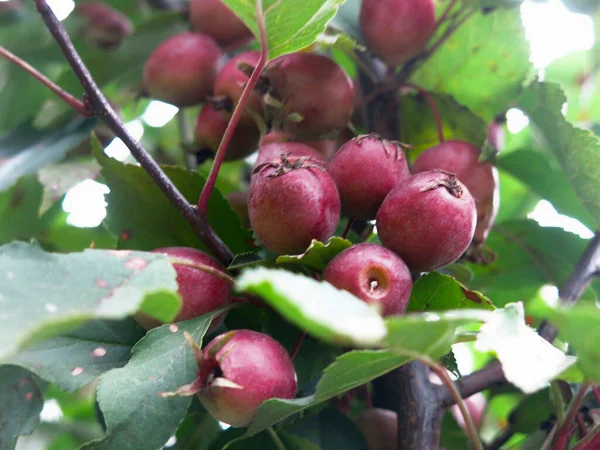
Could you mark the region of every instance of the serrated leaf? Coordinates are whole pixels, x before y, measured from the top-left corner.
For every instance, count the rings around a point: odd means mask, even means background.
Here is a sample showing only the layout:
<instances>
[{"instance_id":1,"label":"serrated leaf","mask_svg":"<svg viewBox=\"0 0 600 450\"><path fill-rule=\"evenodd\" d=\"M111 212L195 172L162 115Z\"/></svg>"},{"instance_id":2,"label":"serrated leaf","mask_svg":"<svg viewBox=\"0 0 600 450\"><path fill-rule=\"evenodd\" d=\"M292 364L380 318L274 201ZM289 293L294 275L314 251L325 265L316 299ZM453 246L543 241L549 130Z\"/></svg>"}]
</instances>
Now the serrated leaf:
<instances>
[{"instance_id":1,"label":"serrated leaf","mask_svg":"<svg viewBox=\"0 0 600 450\"><path fill-rule=\"evenodd\" d=\"M33 173L47 164L56 162L62 159L66 153L88 136L95 124L96 119L76 119L63 126L49 130L37 130L31 122L24 123L0 137L0 160L7 159L0 167L0 190L8 188L21 176Z\"/></svg>"},{"instance_id":2,"label":"serrated leaf","mask_svg":"<svg viewBox=\"0 0 600 450\"><path fill-rule=\"evenodd\" d=\"M540 300L532 305L528 312L539 318L545 318L558 328L561 339L569 343L573 348L577 357L577 365L589 380L600 381L600 372L599 368L600 356L600 350L597 345L600 334L600 311L594 303L580 303L571 308L552 308Z\"/></svg>"},{"instance_id":3,"label":"serrated leaf","mask_svg":"<svg viewBox=\"0 0 600 450\"><path fill-rule=\"evenodd\" d=\"M422 276L414 283L410 301L408 307L408 311L439 311L461 309L484 309L493 310L494 307L491 301L479 292L470 290L452 277L435 272L431 272Z\"/></svg>"},{"instance_id":4,"label":"serrated leaf","mask_svg":"<svg viewBox=\"0 0 600 450\"><path fill-rule=\"evenodd\" d=\"M546 146L554 155L563 169L578 196L593 218L595 226L600 223L600 140L589 131L576 128L565 119L561 111L566 98L558 85L551 83L534 82L527 87L517 104L528 116L532 124L540 132Z\"/></svg>"},{"instance_id":5,"label":"serrated leaf","mask_svg":"<svg viewBox=\"0 0 600 450\"><path fill-rule=\"evenodd\" d=\"M451 350L440 359L441 364L449 371L460 381L462 378L454 352Z\"/></svg>"},{"instance_id":6,"label":"serrated leaf","mask_svg":"<svg viewBox=\"0 0 600 450\"><path fill-rule=\"evenodd\" d=\"M96 139L93 143L95 157L103 168L101 174L111 191L107 196L107 215L104 222L111 233L119 238L119 248L142 250L152 250L159 247L178 246L206 249L198 236L179 212L167 199L154 182L141 167L124 164L105 155ZM213 229L223 240L234 253L244 253L250 250L248 243L251 237L249 230L243 228L239 218L219 191L215 189L210 198L208 208L208 220ZM195 204L198 200L202 187L206 180L198 174L176 167L163 167L164 171L190 203Z\"/></svg>"},{"instance_id":7,"label":"serrated leaf","mask_svg":"<svg viewBox=\"0 0 600 450\"><path fill-rule=\"evenodd\" d=\"M324 341L338 345L367 346L377 345L385 336L386 332L383 320L378 313L364 302L346 291L339 290L327 282L319 282L311 278L281 270L257 268L245 270L237 281L237 290L259 295L285 318L310 334Z\"/></svg>"},{"instance_id":8,"label":"serrated leaf","mask_svg":"<svg viewBox=\"0 0 600 450\"><path fill-rule=\"evenodd\" d=\"M507 304L504 309L493 311L494 318L482 326L478 335L475 346L479 351L494 352L502 365L503 372L507 380L526 393L533 393L543 388L553 379L569 367L575 363L576 358L568 356L545 340L536 332L525 324L525 317L522 303Z\"/></svg>"},{"instance_id":9,"label":"serrated leaf","mask_svg":"<svg viewBox=\"0 0 600 450\"><path fill-rule=\"evenodd\" d=\"M302 49L313 43L325 30L328 23L335 15L339 7L343 4L345 0L263 0L262 4L265 18L270 59ZM257 38L259 34L256 18L256 5L254 0L223 0L244 22L252 31Z\"/></svg>"},{"instance_id":10,"label":"serrated leaf","mask_svg":"<svg viewBox=\"0 0 600 450\"><path fill-rule=\"evenodd\" d=\"M40 228L39 213L43 192L43 188L35 176L31 175L19 179L10 189L0 192L0 244L4 244L14 240L28 240L36 236Z\"/></svg>"},{"instance_id":11,"label":"serrated leaf","mask_svg":"<svg viewBox=\"0 0 600 450\"><path fill-rule=\"evenodd\" d=\"M410 160L414 161L421 151L430 148L439 144L439 138L436 123L430 105L422 95L408 95L403 97L400 104L401 110L399 118L400 140L409 144L415 148L406 152ZM452 96L441 94L431 94L439 113L444 133L445 140L457 139L467 141L482 148L487 136L487 123L467 108L458 104Z\"/></svg>"},{"instance_id":12,"label":"serrated leaf","mask_svg":"<svg viewBox=\"0 0 600 450\"><path fill-rule=\"evenodd\" d=\"M497 10L487 14L479 12L458 29L413 76L413 81L420 86L431 91L452 95L458 103L467 107L486 121L491 121L495 115L507 109L511 101L519 95L523 83L531 72L530 53L518 8Z\"/></svg>"},{"instance_id":13,"label":"serrated leaf","mask_svg":"<svg viewBox=\"0 0 600 450\"><path fill-rule=\"evenodd\" d=\"M174 391L181 386L191 382L196 376L197 364L190 346L182 334L186 331L191 334L196 342L201 343L212 319L222 311L220 310L194 319L153 329L134 347L132 358L125 367L112 370L102 375L98 387L97 398L107 424L107 435L104 439L87 444L82 449L88 450L93 449L140 450L161 448L174 433L185 416L192 399L191 397L161 397L158 393Z\"/></svg>"},{"instance_id":14,"label":"serrated leaf","mask_svg":"<svg viewBox=\"0 0 600 450\"><path fill-rule=\"evenodd\" d=\"M133 319L127 319L123 321L92 321L78 329L60 336L50 338L17 354L9 363L23 367L31 371L41 378L56 385L61 389L68 392L72 392L86 385L96 377L109 370L124 366L131 356L131 348L144 336L144 332ZM77 376L72 375L76 369Z\"/></svg>"},{"instance_id":15,"label":"serrated leaf","mask_svg":"<svg viewBox=\"0 0 600 450\"><path fill-rule=\"evenodd\" d=\"M4 360L33 342L72 330L93 319L121 319L141 308L150 315L165 321L172 320L178 312L181 302L177 293L176 274L167 257L159 254L127 251L123 252L92 250L67 255L46 253L40 247L17 242L0 247L0 302L3 306L0 315L0 360ZM147 302L161 304L158 306L146 306Z\"/></svg>"},{"instance_id":16,"label":"serrated leaf","mask_svg":"<svg viewBox=\"0 0 600 450\"><path fill-rule=\"evenodd\" d=\"M39 415L43 406L43 396L32 374L27 370L14 366L6 365L0 367L0 449L9 450L14 448L19 435L30 434L39 422Z\"/></svg>"},{"instance_id":17,"label":"serrated leaf","mask_svg":"<svg viewBox=\"0 0 600 450\"><path fill-rule=\"evenodd\" d=\"M276 259L277 264L287 264L307 266L317 271L323 271L329 262L336 256L344 250L352 246L352 242L336 236L330 238L326 244L316 240L312 240L311 244L305 252L299 255L284 255L280 256Z\"/></svg>"}]
</instances>

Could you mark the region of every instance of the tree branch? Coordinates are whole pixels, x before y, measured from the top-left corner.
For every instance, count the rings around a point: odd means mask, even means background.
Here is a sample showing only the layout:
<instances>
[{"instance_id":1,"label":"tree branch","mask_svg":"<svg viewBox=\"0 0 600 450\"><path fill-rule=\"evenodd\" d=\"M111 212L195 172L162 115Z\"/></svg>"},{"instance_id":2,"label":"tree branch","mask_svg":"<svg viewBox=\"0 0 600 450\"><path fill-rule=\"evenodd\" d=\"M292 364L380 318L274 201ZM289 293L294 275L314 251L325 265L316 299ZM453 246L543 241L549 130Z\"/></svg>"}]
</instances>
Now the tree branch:
<instances>
[{"instance_id":1,"label":"tree branch","mask_svg":"<svg viewBox=\"0 0 600 450\"><path fill-rule=\"evenodd\" d=\"M600 232L597 232L593 239L591 239L568 280L560 291L560 303L564 305L570 305L576 302L590 282L600 272ZM464 398L493 386L506 383L500 363L495 362L484 368L465 377L461 381L455 382L463 398ZM553 325L547 322L543 322L538 329L538 333L545 339L552 343L558 331ZM444 386L437 387L442 406L448 407L455 404L448 391Z\"/></svg>"},{"instance_id":2,"label":"tree branch","mask_svg":"<svg viewBox=\"0 0 600 450\"><path fill-rule=\"evenodd\" d=\"M131 135L126 129L122 121L112 108L102 93L74 47L66 31L45 0L36 0L36 7L47 27L61 49L75 74L85 90L84 104L106 123L116 136L122 140L142 167L154 181L169 200L173 204L199 236L203 242L224 264L228 265L233 259L233 254L211 228L205 218L201 217L194 206L190 204L164 172L148 153Z\"/></svg>"}]
</instances>

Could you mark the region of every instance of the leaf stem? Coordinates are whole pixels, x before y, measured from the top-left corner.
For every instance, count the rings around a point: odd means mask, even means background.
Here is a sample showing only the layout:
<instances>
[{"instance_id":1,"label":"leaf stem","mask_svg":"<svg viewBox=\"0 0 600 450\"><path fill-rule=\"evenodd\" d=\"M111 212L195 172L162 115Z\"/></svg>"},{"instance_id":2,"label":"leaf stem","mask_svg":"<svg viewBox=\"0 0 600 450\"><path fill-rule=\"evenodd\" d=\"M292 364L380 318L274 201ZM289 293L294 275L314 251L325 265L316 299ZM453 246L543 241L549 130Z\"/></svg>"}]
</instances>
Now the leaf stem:
<instances>
[{"instance_id":1,"label":"leaf stem","mask_svg":"<svg viewBox=\"0 0 600 450\"><path fill-rule=\"evenodd\" d=\"M592 450L598 448L600 445L600 424L592 428L589 433L574 446L571 450Z\"/></svg>"},{"instance_id":2,"label":"leaf stem","mask_svg":"<svg viewBox=\"0 0 600 450\"><path fill-rule=\"evenodd\" d=\"M571 427L579 410L580 406L588 391L590 386L589 384L582 384L574 398L571 401L569 405L567 414L563 422L559 427L558 423L554 426L558 427L554 442L553 450L566 450L571 436Z\"/></svg>"},{"instance_id":3,"label":"leaf stem","mask_svg":"<svg viewBox=\"0 0 600 450\"><path fill-rule=\"evenodd\" d=\"M302 344L306 337L307 333L305 330L304 332L302 332L297 341L290 355L290 356L292 360L293 361L297 355Z\"/></svg>"},{"instance_id":4,"label":"leaf stem","mask_svg":"<svg viewBox=\"0 0 600 450\"><path fill-rule=\"evenodd\" d=\"M483 446L479 438L477 430L470 413L461 395L453 381L448 374L445 368L431 359L424 357L420 357L419 360L429 367L440 379L447 388L454 399L462 414L464 419L467 433L471 439L476 450L483 450Z\"/></svg>"},{"instance_id":5,"label":"leaf stem","mask_svg":"<svg viewBox=\"0 0 600 450\"><path fill-rule=\"evenodd\" d=\"M278 450L286 450L286 448L284 444L279 437L275 431L272 427L270 427L266 429L268 433L272 439L275 446Z\"/></svg>"},{"instance_id":6,"label":"leaf stem","mask_svg":"<svg viewBox=\"0 0 600 450\"><path fill-rule=\"evenodd\" d=\"M436 125L438 135L438 139L440 144L445 141L444 137L443 128L440 116L439 111L436 104L434 99L428 91L415 84L406 82L408 83L404 83L404 86L409 87L416 90L425 98L428 103L434 117Z\"/></svg>"},{"instance_id":7,"label":"leaf stem","mask_svg":"<svg viewBox=\"0 0 600 450\"><path fill-rule=\"evenodd\" d=\"M0 55L8 61L16 65L40 82L77 112L79 114L85 117L90 117L94 116L94 111L87 105L69 93L65 91L32 66L8 50L4 47L0 46Z\"/></svg>"},{"instance_id":8,"label":"leaf stem","mask_svg":"<svg viewBox=\"0 0 600 450\"><path fill-rule=\"evenodd\" d=\"M260 56L256 66L246 85L234 110L218 149L206 183L203 188L198 201L198 210L200 217L204 218L207 213L209 199L215 186L218 175L226 154L227 148L237 125L243 114L249 98L252 93L269 58L269 53L264 14L262 6L262 0L256 0L256 9L257 21L260 37Z\"/></svg>"},{"instance_id":9,"label":"leaf stem","mask_svg":"<svg viewBox=\"0 0 600 450\"><path fill-rule=\"evenodd\" d=\"M191 205L165 173L144 148L130 135L122 121L112 108L94 80L91 74L81 59L66 31L49 6L46 0L36 0L36 7L48 29L61 49L64 55L85 91L84 104L108 125L115 135L122 140L142 167L153 180L168 199L182 215L206 245L223 264L228 265L233 259L233 253L221 240L207 222L206 218L199 215L195 206Z\"/></svg>"},{"instance_id":10,"label":"leaf stem","mask_svg":"<svg viewBox=\"0 0 600 450\"><path fill-rule=\"evenodd\" d=\"M565 418L564 412L566 407L564 400L560 387L557 381L551 381L551 389L552 395L557 421L560 425L564 422Z\"/></svg>"},{"instance_id":11,"label":"leaf stem","mask_svg":"<svg viewBox=\"0 0 600 450\"><path fill-rule=\"evenodd\" d=\"M346 239L350 232L354 223L354 218L349 218L348 222L342 236L343 239Z\"/></svg>"}]
</instances>

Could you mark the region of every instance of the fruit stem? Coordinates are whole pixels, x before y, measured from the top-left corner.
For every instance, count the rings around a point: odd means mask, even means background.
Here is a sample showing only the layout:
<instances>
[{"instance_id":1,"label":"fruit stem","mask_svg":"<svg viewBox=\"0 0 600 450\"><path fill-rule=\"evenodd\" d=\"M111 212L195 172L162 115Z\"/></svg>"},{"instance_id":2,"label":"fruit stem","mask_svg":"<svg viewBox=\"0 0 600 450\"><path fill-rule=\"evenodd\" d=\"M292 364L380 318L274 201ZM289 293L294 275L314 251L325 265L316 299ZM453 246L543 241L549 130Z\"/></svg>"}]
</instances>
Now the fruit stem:
<instances>
[{"instance_id":1,"label":"fruit stem","mask_svg":"<svg viewBox=\"0 0 600 450\"><path fill-rule=\"evenodd\" d=\"M293 361L297 355L302 344L307 334L305 330L299 337L290 355L290 356L292 360Z\"/></svg>"},{"instance_id":2,"label":"fruit stem","mask_svg":"<svg viewBox=\"0 0 600 450\"><path fill-rule=\"evenodd\" d=\"M205 219L198 214L195 206L191 205L152 157L128 131L120 118L115 112L98 86L76 50L67 32L45 0L36 0L36 7L48 29L57 43L72 69L85 91L84 104L100 118L104 121L114 134L122 140L142 167L171 203L181 214L204 243L225 266L230 264L234 256L231 251L216 234Z\"/></svg>"},{"instance_id":3,"label":"fruit stem","mask_svg":"<svg viewBox=\"0 0 600 450\"><path fill-rule=\"evenodd\" d=\"M450 392L460 410L465 422L466 430L467 433L471 439L476 450L484 450L476 428L466 404L460 394L453 381L448 374L445 368L434 361L426 357L420 357L419 360L429 367L440 379Z\"/></svg>"},{"instance_id":4,"label":"fruit stem","mask_svg":"<svg viewBox=\"0 0 600 450\"><path fill-rule=\"evenodd\" d=\"M349 218L347 225L343 233L342 238L345 239L346 239L350 232L354 223L354 218Z\"/></svg>"},{"instance_id":5,"label":"fruit stem","mask_svg":"<svg viewBox=\"0 0 600 450\"><path fill-rule=\"evenodd\" d=\"M593 386L592 389L594 395L596 400L600 406L600 392L597 386Z\"/></svg>"},{"instance_id":6,"label":"fruit stem","mask_svg":"<svg viewBox=\"0 0 600 450\"><path fill-rule=\"evenodd\" d=\"M404 83L404 86L412 88L416 90L425 98L428 103L434 117L436 125L438 135L438 139L440 144L445 141L444 137L443 128L438 108L434 99L428 91L424 89L419 86L412 83Z\"/></svg>"},{"instance_id":7,"label":"fruit stem","mask_svg":"<svg viewBox=\"0 0 600 450\"><path fill-rule=\"evenodd\" d=\"M268 427L270 428L267 428L267 431L273 441L274 444L277 449L278 450L286 450L286 448L284 444L279 437L275 431L272 427Z\"/></svg>"},{"instance_id":8,"label":"fruit stem","mask_svg":"<svg viewBox=\"0 0 600 450\"><path fill-rule=\"evenodd\" d=\"M570 403L569 405L567 414L564 421L558 429L554 441L553 450L564 450L567 448L571 435L571 430L573 422L586 395L589 390L590 384L582 384L577 393ZM555 427L559 426L558 421Z\"/></svg>"},{"instance_id":9,"label":"fruit stem","mask_svg":"<svg viewBox=\"0 0 600 450\"><path fill-rule=\"evenodd\" d=\"M0 56L11 62L19 67L39 81L51 91L71 107L79 114L85 117L90 117L94 116L94 112L90 105L84 103L67 92L65 91L32 66L2 46L0 46Z\"/></svg>"},{"instance_id":10,"label":"fruit stem","mask_svg":"<svg viewBox=\"0 0 600 450\"><path fill-rule=\"evenodd\" d=\"M191 127L185 113L185 109L181 107L177 113L177 119L180 136L180 145L184 155L186 167L190 170L195 170L197 165L196 154L189 151L192 147L194 139Z\"/></svg>"},{"instance_id":11,"label":"fruit stem","mask_svg":"<svg viewBox=\"0 0 600 450\"><path fill-rule=\"evenodd\" d=\"M600 424L592 428L590 432L571 449L573 450L592 450L597 448L600 444Z\"/></svg>"},{"instance_id":12,"label":"fruit stem","mask_svg":"<svg viewBox=\"0 0 600 450\"><path fill-rule=\"evenodd\" d=\"M256 66L244 89L234 110L218 149L206 183L203 188L198 201L198 211L201 218L205 218L207 214L209 199L215 186L218 175L226 154L227 148L237 125L243 114L248 100L260 78L260 76L268 61L269 57L269 53L265 21L262 5L262 0L256 0L256 9L257 21L260 37L260 56Z\"/></svg>"}]
</instances>

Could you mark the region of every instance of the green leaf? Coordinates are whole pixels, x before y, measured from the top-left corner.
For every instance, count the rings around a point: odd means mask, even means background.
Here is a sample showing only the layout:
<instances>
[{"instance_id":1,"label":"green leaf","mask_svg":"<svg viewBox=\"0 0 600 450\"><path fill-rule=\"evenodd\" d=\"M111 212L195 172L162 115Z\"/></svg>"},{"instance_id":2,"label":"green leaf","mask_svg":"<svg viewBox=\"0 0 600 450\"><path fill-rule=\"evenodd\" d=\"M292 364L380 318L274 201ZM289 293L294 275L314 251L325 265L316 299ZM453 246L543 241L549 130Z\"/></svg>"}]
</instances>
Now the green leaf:
<instances>
[{"instance_id":1,"label":"green leaf","mask_svg":"<svg viewBox=\"0 0 600 450\"><path fill-rule=\"evenodd\" d=\"M24 123L0 137L0 159L8 159L0 167L0 190L6 189L13 184L20 176L33 173L48 164L56 162L62 159L66 153L86 138L96 123L95 119L77 119L69 121L66 125L50 130L37 130L31 122Z\"/></svg>"},{"instance_id":2,"label":"green leaf","mask_svg":"<svg viewBox=\"0 0 600 450\"><path fill-rule=\"evenodd\" d=\"M334 449L338 448L346 450L367 450L367 446L363 436L352 421L344 414L336 409L329 407L319 412L319 415L311 415L301 420L296 422L285 430L287 434L295 435L305 439L315 444L320 449Z\"/></svg>"},{"instance_id":3,"label":"green leaf","mask_svg":"<svg viewBox=\"0 0 600 450\"><path fill-rule=\"evenodd\" d=\"M222 430L217 421L207 413L188 413L183 421L177 430L176 437L177 441L175 445L169 448L172 450L209 450L213 441L217 439L222 434Z\"/></svg>"},{"instance_id":4,"label":"green leaf","mask_svg":"<svg viewBox=\"0 0 600 450\"><path fill-rule=\"evenodd\" d=\"M350 247L352 243L345 239L336 236L329 238L327 245L317 240L313 240L307 250L303 253L299 255L284 255L280 256L276 259L277 264L285 264L306 266L317 271L323 271L329 262L336 256L344 250Z\"/></svg>"},{"instance_id":5,"label":"green leaf","mask_svg":"<svg viewBox=\"0 0 600 450\"><path fill-rule=\"evenodd\" d=\"M544 389L531 395L524 397L519 403L511 412L509 418L509 422L513 430L518 433L530 433L539 427L541 423L548 419L548 411L551 411L554 407L550 397L550 389Z\"/></svg>"},{"instance_id":6,"label":"green leaf","mask_svg":"<svg viewBox=\"0 0 600 450\"><path fill-rule=\"evenodd\" d=\"M383 320L376 310L346 291L339 290L327 282L319 282L311 278L281 270L257 268L245 270L237 281L237 289L260 296L285 318L314 336L327 342L339 345L371 346L380 342L386 333Z\"/></svg>"},{"instance_id":7,"label":"green leaf","mask_svg":"<svg viewBox=\"0 0 600 450\"><path fill-rule=\"evenodd\" d=\"M578 236L555 227L542 227L532 220L513 220L496 225L486 243L497 255L496 261L488 266L469 264L475 275L474 280L470 283L470 287L486 293L496 306L500 307L511 302L526 301L536 296L540 288L546 284L561 286L566 280L572 271L587 242ZM597 296L594 291L590 291L590 296Z\"/></svg>"},{"instance_id":8,"label":"green leaf","mask_svg":"<svg viewBox=\"0 0 600 450\"><path fill-rule=\"evenodd\" d=\"M597 344L600 333L600 311L595 304L587 303L580 303L571 308L552 308L541 300L533 304L528 312L539 318L544 318L552 322L559 331L559 337L570 344L577 356L577 365L589 380L600 381L600 372L599 368L600 358L600 350Z\"/></svg>"},{"instance_id":9,"label":"green leaf","mask_svg":"<svg viewBox=\"0 0 600 450\"><path fill-rule=\"evenodd\" d=\"M497 310L492 313L495 317L481 327L475 346L478 350L491 352L495 353L502 365L502 370L507 380L526 393L532 393L541 389L575 362L575 358L566 355L525 324L524 308L522 303L507 304L503 310Z\"/></svg>"},{"instance_id":10,"label":"green leaf","mask_svg":"<svg viewBox=\"0 0 600 450\"><path fill-rule=\"evenodd\" d=\"M0 449L9 450L14 448L18 436L31 433L39 421L39 417L43 404L43 396L32 374L26 370L13 366L8 365L0 367Z\"/></svg>"},{"instance_id":11,"label":"green leaf","mask_svg":"<svg viewBox=\"0 0 600 450\"><path fill-rule=\"evenodd\" d=\"M528 86L519 100L518 105L528 116L533 126L540 132L546 146L554 155L563 169L580 199L591 215L597 226L600 222L600 140L589 131L576 128L567 121L562 114L561 110L566 99L558 84L535 82Z\"/></svg>"},{"instance_id":12,"label":"green leaf","mask_svg":"<svg viewBox=\"0 0 600 450\"><path fill-rule=\"evenodd\" d=\"M43 188L35 176L27 176L19 179L13 187L0 193L0 244L4 244L14 240L28 240L36 236L40 227L39 218L39 211L43 193Z\"/></svg>"},{"instance_id":13,"label":"green leaf","mask_svg":"<svg viewBox=\"0 0 600 450\"><path fill-rule=\"evenodd\" d=\"M23 367L31 371L41 378L57 385L64 391L72 392L86 385L96 377L109 370L124 366L131 356L131 348L144 336L144 332L133 319L127 319L123 321L92 321L78 329L60 336L50 338L31 348L26 349L11 359L8 363ZM73 375L75 370L78 375Z\"/></svg>"},{"instance_id":14,"label":"green leaf","mask_svg":"<svg viewBox=\"0 0 600 450\"><path fill-rule=\"evenodd\" d=\"M0 247L0 300L3 306L0 316L0 360L6 359L33 342L72 330L93 319L120 319L137 311L140 307L149 314L164 321L171 320L178 312L181 302L177 293L176 274L167 257L158 254L124 251L87 250L83 252L65 255L46 253L38 247L17 242ZM160 303L160 307L146 306L147 302Z\"/></svg>"},{"instance_id":15,"label":"green leaf","mask_svg":"<svg viewBox=\"0 0 600 450\"><path fill-rule=\"evenodd\" d=\"M212 320L221 310L194 319L153 329L134 347L132 358L125 367L112 370L101 376L98 387L97 398L107 424L108 435L104 439L90 443L82 448L86 450L96 449L140 450L161 448L174 433L185 416L192 399L191 397L160 397L160 393L174 391L181 386L194 380L198 368L191 349L183 334L186 330L200 344Z\"/></svg>"},{"instance_id":16,"label":"green leaf","mask_svg":"<svg viewBox=\"0 0 600 450\"><path fill-rule=\"evenodd\" d=\"M450 351L452 344L454 344L458 327L472 323L484 321L490 317L491 312L482 310L466 310L435 313L408 314L401 317L391 317L386 319L388 334L385 340L385 345L395 352L402 355L421 356L426 356L432 359L439 359Z\"/></svg>"},{"instance_id":17,"label":"green leaf","mask_svg":"<svg viewBox=\"0 0 600 450\"><path fill-rule=\"evenodd\" d=\"M494 307L491 301L482 294L478 292L470 290L458 282L452 277L435 272L432 272L420 277L414 284L411 295L411 299L408 306L408 311L439 311L461 309L484 309L493 310Z\"/></svg>"},{"instance_id":18,"label":"green leaf","mask_svg":"<svg viewBox=\"0 0 600 450\"><path fill-rule=\"evenodd\" d=\"M314 406L333 397L370 381L404 364L413 358L406 356L400 356L385 350L364 350L362 351L350 351L341 356L325 370L317 386L315 393L311 396L290 400L272 399L264 402L244 435L246 437L252 436L282 420L309 407Z\"/></svg>"},{"instance_id":19,"label":"green leaf","mask_svg":"<svg viewBox=\"0 0 600 450\"><path fill-rule=\"evenodd\" d=\"M540 152L525 150L513 151L497 160L497 164L500 169L510 174L521 181L542 198L547 200L562 214L576 218L591 228L595 228L595 221L584 206L574 190L564 172L554 164L554 160L549 160Z\"/></svg>"},{"instance_id":20,"label":"green leaf","mask_svg":"<svg viewBox=\"0 0 600 450\"><path fill-rule=\"evenodd\" d=\"M413 81L420 86L431 91L452 95L458 103L467 107L488 122L497 114L508 109L510 102L520 94L522 84L530 73L529 48L521 21L519 8L497 10L487 14L479 12L458 29L413 76Z\"/></svg>"},{"instance_id":21,"label":"green leaf","mask_svg":"<svg viewBox=\"0 0 600 450\"><path fill-rule=\"evenodd\" d=\"M111 233L119 238L119 247L140 250L152 250L159 247L176 246L185 246L207 250L198 236L179 212L167 199L154 182L141 167L125 164L106 156L95 140L94 149L96 158L103 168L102 175L111 192L107 197L107 215L104 222ZM247 242L251 236L249 231L243 228L239 218L219 191L215 188L209 201L208 211L208 220L214 231L218 234L234 253L242 253L250 250ZM190 203L196 204L205 181L200 175L177 167L164 167L165 173Z\"/></svg>"},{"instance_id":22,"label":"green leaf","mask_svg":"<svg viewBox=\"0 0 600 450\"><path fill-rule=\"evenodd\" d=\"M269 51L269 57L273 59L284 54L291 53L304 48L316 41L320 34L324 32L328 23L332 20L340 6L346 0L262 0L265 19ZM222 0L247 24L257 38L259 34L256 18L256 5L254 0Z\"/></svg>"},{"instance_id":23,"label":"green leaf","mask_svg":"<svg viewBox=\"0 0 600 450\"><path fill-rule=\"evenodd\" d=\"M399 117L400 140L411 145L414 149L407 152L411 160L415 159L421 151L430 148L439 144L439 138L435 121L430 105L422 95L408 95L401 98L401 113ZM482 148L487 137L487 125L484 120L477 116L467 108L458 104L451 95L431 94L439 113L444 133L445 140L456 139L466 141Z\"/></svg>"}]
</instances>

